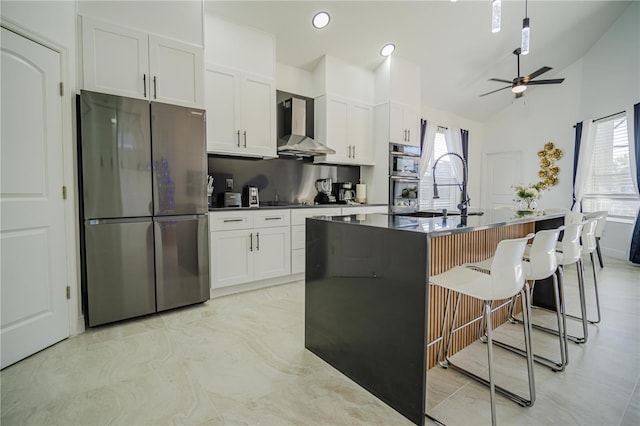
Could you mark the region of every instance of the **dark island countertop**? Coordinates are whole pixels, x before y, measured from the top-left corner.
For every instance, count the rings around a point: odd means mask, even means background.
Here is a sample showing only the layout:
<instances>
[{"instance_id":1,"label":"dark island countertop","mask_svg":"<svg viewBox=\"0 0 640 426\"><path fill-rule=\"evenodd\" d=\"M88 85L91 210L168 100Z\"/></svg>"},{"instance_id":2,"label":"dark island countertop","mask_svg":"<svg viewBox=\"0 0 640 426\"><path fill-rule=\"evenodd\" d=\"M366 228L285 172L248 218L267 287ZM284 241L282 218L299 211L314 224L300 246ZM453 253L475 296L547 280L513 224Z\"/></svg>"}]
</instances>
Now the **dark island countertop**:
<instances>
[{"instance_id":1,"label":"dark island countertop","mask_svg":"<svg viewBox=\"0 0 640 426\"><path fill-rule=\"evenodd\" d=\"M334 203L326 204L309 204L286 202L268 202L260 204L259 208L241 207L210 207L209 212L240 210L256 210L279 209L295 209L318 208L339 208L362 207L387 206L387 204L357 204L359 203L347 204Z\"/></svg>"},{"instance_id":2,"label":"dark island countertop","mask_svg":"<svg viewBox=\"0 0 640 426\"><path fill-rule=\"evenodd\" d=\"M563 217L564 213L555 212L546 214L542 211L533 213L499 209L470 210L466 220L460 216L458 212L449 215L446 219L442 217L419 217L401 214L385 214L381 213L361 215L337 216L332 217L326 216L315 217L314 220L321 220L360 225L379 228L392 229L429 234L430 237L434 237L499 227L513 224L535 222L550 219ZM429 214L434 212L424 212Z\"/></svg>"}]
</instances>

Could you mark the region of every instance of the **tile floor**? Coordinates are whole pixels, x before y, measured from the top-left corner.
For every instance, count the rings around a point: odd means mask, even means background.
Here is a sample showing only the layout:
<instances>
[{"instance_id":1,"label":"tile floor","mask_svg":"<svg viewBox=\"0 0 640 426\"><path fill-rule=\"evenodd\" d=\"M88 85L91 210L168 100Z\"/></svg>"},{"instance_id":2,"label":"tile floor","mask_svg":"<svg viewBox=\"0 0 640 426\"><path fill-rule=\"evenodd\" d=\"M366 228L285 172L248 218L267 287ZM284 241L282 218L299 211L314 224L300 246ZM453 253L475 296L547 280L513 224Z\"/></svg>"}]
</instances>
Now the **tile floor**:
<instances>
[{"instance_id":1,"label":"tile floor","mask_svg":"<svg viewBox=\"0 0 640 426\"><path fill-rule=\"evenodd\" d=\"M212 300L202 305L98 328L68 339L3 370L0 374L1 396L1 424L72 425L116 424L121 425L191 424L232 425L406 425L410 422L304 348L304 283L298 282ZM570 345L570 364L566 372L556 373L536 365L537 401L533 407L523 408L498 396L498 424L521 425L639 425L640 417L640 269L608 258L604 270L599 270L603 323L591 327L587 345ZM490 424L488 390L449 370L436 367L429 371L427 405L429 413L447 425ZM495 349L498 382L525 391L523 358ZM486 358L485 347L478 342L456 355L456 360L482 372ZM557 342L551 335L533 331L536 350L553 355ZM520 333L517 325L505 324L497 331L505 340L518 341ZM568 301L575 289L575 270L566 272ZM552 317L537 311L535 321L551 323ZM578 332L577 323L571 321L570 332ZM588 277L588 290L593 290Z\"/></svg>"}]
</instances>

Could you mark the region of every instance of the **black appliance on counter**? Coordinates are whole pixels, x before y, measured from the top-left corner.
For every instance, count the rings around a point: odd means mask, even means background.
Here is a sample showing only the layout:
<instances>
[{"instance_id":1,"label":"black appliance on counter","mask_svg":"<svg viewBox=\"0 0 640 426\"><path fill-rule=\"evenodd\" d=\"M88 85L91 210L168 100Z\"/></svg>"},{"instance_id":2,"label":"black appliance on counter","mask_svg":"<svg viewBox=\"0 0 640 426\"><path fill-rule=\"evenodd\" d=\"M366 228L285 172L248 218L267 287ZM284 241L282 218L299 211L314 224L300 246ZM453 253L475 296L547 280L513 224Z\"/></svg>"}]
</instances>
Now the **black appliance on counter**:
<instances>
[{"instance_id":1,"label":"black appliance on counter","mask_svg":"<svg viewBox=\"0 0 640 426\"><path fill-rule=\"evenodd\" d=\"M259 207L259 201L258 188L253 185L246 185L243 189L242 199L242 203L244 207L256 208Z\"/></svg>"},{"instance_id":2,"label":"black appliance on counter","mask_svg":"<svg viewBox=\"0 0 640 426\"><path fill-rule=\"evenodd\" d=\"M336 197L332 194L333 188L333 182L332 178L324 178L322 179L317 179L315 183L315 187L318 192L314 199L314 203L319 204L331 204L336 203Z\"/></svg>"},{"instance_id":3,"label":"black appliance on counter","mask_svg":"<svg viewBox=\"0 0 640 426\"><path fill-rule=\"evenodd\" d=\"M90 327L209 300L209 261L205 111L197 109L85 91L78 98L78 164L79 168L82 294L86 325Z\"/></svg>"},{"instance_id":4,"label":"black appliance on counter","mask_svg":"<svg viewBox=\"0 0 640 426\"><path fill-rule=\"evenodd\" d=\"M337 182L333 184L333 195L335 196L337 204L347 204L355 202L355 192L354 185L350 182Z\"/></svg>"}]
</instances>

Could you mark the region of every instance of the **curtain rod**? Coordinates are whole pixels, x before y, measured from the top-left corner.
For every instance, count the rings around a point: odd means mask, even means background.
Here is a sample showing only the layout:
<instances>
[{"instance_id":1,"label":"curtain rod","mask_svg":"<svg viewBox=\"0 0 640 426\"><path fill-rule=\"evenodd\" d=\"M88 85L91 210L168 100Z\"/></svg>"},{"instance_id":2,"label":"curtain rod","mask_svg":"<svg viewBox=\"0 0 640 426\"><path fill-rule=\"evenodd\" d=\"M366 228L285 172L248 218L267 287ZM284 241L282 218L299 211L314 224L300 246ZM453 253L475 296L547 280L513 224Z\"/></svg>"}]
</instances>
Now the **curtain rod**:
<instances>
[{"instance_id":1,"label":"curtain rod","mask_svg":"<svg viewBox=\"0 0 640 426\"><path fill-rule=\"evenodd\" d=\"M602 117L595 119L592 120L593 123L618 115L625 113L627 111L621 111L616 113L615 113Z\"/></svg>"},{"instance_id":2,"label":"curtain rod","mask_svg":"<svg viewBox=\"0 0 640 426\"><path fill-rule=\"evenodd\" d=\"M438 124L437 129L441 129L448 130L448 127L439 125Z\"/></svg>"}]
</instances>

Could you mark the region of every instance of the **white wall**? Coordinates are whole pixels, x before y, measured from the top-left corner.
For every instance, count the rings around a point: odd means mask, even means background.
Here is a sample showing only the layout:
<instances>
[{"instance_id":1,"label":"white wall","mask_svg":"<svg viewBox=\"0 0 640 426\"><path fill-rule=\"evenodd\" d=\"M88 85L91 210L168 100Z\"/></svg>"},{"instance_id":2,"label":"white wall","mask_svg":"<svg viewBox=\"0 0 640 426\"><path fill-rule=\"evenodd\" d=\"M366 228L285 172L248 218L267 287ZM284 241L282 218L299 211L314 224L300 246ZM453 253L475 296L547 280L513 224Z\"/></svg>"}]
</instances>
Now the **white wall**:
<instances>
[{"instance_id":1,"label":"white wall","mask_svg":"<svg viewBox=\"0 0 640 426\"><path fill-rule=\"evenodd\" d=\"M621 16L594 46L579 60L557 74L556 78L565 77L564 84L529 88L526 95L495 115L485 122L482 154L518 150L522 150L524 159L520 182L536 182L539 167L537 153L548 140L564 151L564 157L555 164L560 167L559 184L547 191L539 204L540 207L570 207L572 202L572 177L574 138L573 125L579 121L595 118L624 110L628 106L640 101L640 34L637 26L640 21L640 2L632 2ZM626 259L633 224L609 221L607 225L601 242L605 255Z\"/></svg>"},{"instance_id":2,"label":"white wall","mask_svg":"<svg viewBox=\"0 0 640 426\"><path fill-rule=\"evenodd\" d=\"M65 213L67 246L63 249L67 250L67 279L72 290L69 306L70 334L76 334L84 329L81 313L78 248L76 243L78 239L77 200L75 149L75 96L77 88L76 43L76 1L6 1L0 2L0 15L4 24L17 33L41 43L54 50L61 52L62 62L62 75L65 91L63 98L63 141L64 183L68 189Z\"/></svg>"}]
</instances>

